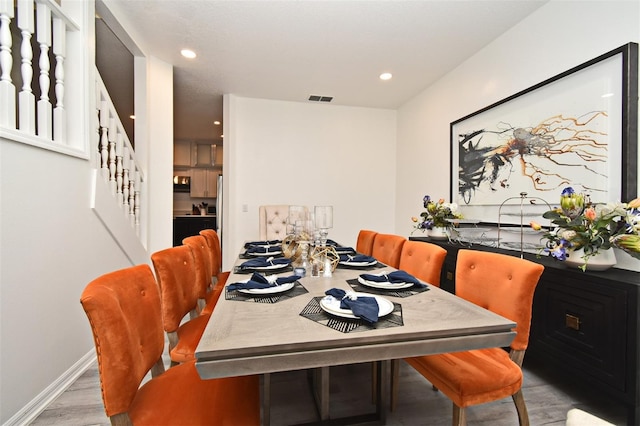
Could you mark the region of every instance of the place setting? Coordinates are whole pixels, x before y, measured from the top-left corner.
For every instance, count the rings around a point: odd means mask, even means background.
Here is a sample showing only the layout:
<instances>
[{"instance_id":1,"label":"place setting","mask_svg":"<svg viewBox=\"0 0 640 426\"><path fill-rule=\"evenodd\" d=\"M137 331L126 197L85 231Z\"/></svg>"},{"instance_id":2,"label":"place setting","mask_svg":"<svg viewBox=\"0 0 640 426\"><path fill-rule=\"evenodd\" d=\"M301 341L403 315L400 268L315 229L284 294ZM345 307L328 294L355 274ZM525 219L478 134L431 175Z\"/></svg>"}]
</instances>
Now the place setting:
<instances>
[{"instance_id":1,"label":"place setting","mask_svg":"<svg viewBox=\"0 0 640 426\"><path fill-rule=\"evenodd\" d=\"M382 268L388 266L379 262L374 257L355 253L357 254L340 254L339 256L338 267L356 269L373 269Z\"/></svg>"},{"instance_id":2,"label":"place setting","mask_svg":"<svg viewBox=\"0 0 640 426\"><path fill-rule=\"evenodd\" d=\"M239 274L247 274L255 272L282 272L286 270L291 270L291 259L280 257L256 257L235 266L233 272Z\"/></svg>"},{"instance_id":3,"label":"place setting","mask_svg":"<svg viewBox=\"0 0 640 426\"><path fill-rule=\"evenodd\" d=\"M313 297L299 315L344 333L402 326L403 322L401 305L393 302L382 296L364 292L347 291L337 288L333 288L326 291L324 297Z\"/></svg>"},{"instance_id":4,"label":"place setting","mask_svg":"<svg viewBox=\"0 0 640 426\"><path fill-rule=\"evenodd\" d=\"M275 257L278 256L282 256L282 247L280 243L276 245L269 245L261 246L257 245L246 248L244 253L239 256L246 259L249 258L265 256L267 257L271 256Z\"/></svg>"},{"instance_id":5,"label":"place setting","mask_svg":"<svg viewBox=\"0 0 640 426\"><path fill-rule=\"evenodd\" d=\"M299 283L300 276L296 275L286 276L268 275L264 275L254 272L249 279L244 280L232 283L225 286L225 299L229 300L244 301L251 301L259 303L275 303L281 300L288 299L309 292Z\"/></svg>"},{"instance_id":6,"label":"place setting","mask_svg":"<svg viewBox=\"0 0 640 426\"><path fill-rule=\"evenodd\" d=\"M400 270L389 272L383 272L376 274L362 274L356 279L350 279L346 281L356 292L371 292L378 295L386 295L396 297L407 297L430 290L428 286L407 272Z\"/></svg>"}]
</instances>

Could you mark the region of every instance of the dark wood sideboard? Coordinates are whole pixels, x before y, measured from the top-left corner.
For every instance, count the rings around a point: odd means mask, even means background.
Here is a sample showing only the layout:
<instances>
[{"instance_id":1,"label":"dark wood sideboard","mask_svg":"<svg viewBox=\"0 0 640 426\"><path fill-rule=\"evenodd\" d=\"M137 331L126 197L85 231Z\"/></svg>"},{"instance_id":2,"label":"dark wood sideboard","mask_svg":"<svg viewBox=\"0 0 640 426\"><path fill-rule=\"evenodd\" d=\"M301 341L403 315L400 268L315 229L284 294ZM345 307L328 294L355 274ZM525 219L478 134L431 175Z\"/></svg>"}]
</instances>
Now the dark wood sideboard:
<instances>
[{"instance_id":1,"label":"dark wood sideboard","mask_svg":"<svg viewBox=\"0 0 640 426\"><path fill-rule=\"evenodd\" d=\"M614 268L601 272L583 272L578 269L567 268L564 264L546 256L525 253L523 258L545 265L545 270L536 289L534 297L531 333L525 361L529 358L543 362L561 374L595 390L604 392L628 407L628 425L640 425L640 382L639 323L640 319L639 302L640 272L629 271ZM455 268L458 250L469 249L497 252L520 257L519 252L475 245L468 247L446 241L431 240L427 237L410 237L411 240L423 241L436 244L446 249L447 253L441 276L441 287L455 294Z\"/></svg>"}]
</instances>

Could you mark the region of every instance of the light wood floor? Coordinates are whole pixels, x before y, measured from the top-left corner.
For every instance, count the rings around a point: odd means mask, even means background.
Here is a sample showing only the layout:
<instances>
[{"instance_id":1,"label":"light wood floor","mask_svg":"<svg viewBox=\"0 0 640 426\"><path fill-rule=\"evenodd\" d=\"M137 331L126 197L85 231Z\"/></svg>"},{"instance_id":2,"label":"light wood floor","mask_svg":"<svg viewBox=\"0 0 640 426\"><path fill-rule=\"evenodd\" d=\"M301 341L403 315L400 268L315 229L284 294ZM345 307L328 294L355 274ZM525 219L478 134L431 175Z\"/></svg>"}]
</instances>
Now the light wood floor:
<instances>
[{"instance_id":1,"label":"light wood floor","mask_svg":"<svg viewBox=\"0 0 640 426\"><path fill-rule=\"evenodd\" d=\"M617 425L626 425L626 412L624 407L601 395L594 394L583 386L570 383L544 368L525 360L523 391L528 408L531 425L564 425L567 411L572 408L580 408ZM388 414L387 425L451 425L451 402L439 392L433 391L430 384L405 363L401 363L400 395L397 410ZM61 425L110 425L104 413L100 394L97 368L93 367L84 374L60 397L31 424L52 426ZM276 426L310 422L317 420L305 370L272 374L272 425ZM370 400L370 364L359 364L331 368L331 417L339 417L373 410ZM497 402L468 408L468 425L499 426L509 426L519 424L511 398Z\"/></svg>"}]
</instances>

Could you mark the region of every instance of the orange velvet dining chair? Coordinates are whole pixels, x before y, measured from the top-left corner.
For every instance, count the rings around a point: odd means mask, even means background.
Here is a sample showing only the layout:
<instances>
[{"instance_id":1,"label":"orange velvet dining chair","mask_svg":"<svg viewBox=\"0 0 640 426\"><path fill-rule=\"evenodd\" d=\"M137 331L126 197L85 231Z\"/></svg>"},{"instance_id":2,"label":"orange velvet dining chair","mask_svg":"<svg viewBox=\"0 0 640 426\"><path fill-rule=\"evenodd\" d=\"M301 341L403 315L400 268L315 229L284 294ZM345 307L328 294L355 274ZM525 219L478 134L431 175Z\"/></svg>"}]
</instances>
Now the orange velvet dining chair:
<instances>
[{"instance_id":1,"label":"orange velvet dining chair","mask_svg":"<svg viewBox=\"0 0 640 426\"><path fill-rule=\"evenodd\" d=\"M355 250L359 253L364 255L371 256L372 254L374 240L377 232L369 230L362 229L359 233L357 238Z\"/></svg>"},{"instance_id":2,"label":"orange velvet dining chair","mask_svg":"<svg viewBox=\"0 0 640 426\"><path fill-rule=\"evenodd\" d=\"M211 258L212 270L212 282L214 286L214 290L217 294L217 297L219 297L230 274L230 271L222 271L222 254L221 245L218 233L211 229L206 229L199 232L206 240Z\"/></svg>"},{"instance_id":3,"label":"orange velvet dining chair","mask_svg":"<svg viewBox=\"0 0 640 426\"><path fill-rule=\"evenodd\" d=\"M442 267L446 258L447 250L437 245L429 243L417 241L406 241L403 245L400 257L398 269L402 270L425 282L435 286L440 287L440 280Z\"/></svg>"},{"instance_id":4,"label":"orange velvet dining chair","mask_svg":"<svg viewBox=\"0 0 640 426\"><path fill-rule=\"evenodd\" d=\"M437 245L425 242L415 241L406 241L402 248L398 269L402 270L425 282L435 286L440 287L441 271L448 251ZM390 406L393 411L397 402L394 390L398 386L400 362L396 359L391 361L391 387Z\"/></svg>"},{"instance_id":5,"label":"orange velvet dining chair","mask_svg":"<svg viewBox=\"0 0 640 426\"><path fill-rule=\"evenodd\" d=\"M196 370L194 361L181 364L166 370L163 363L164 340L158 286L148 265L140 265L106 274L90 282L83 291L80 301L87 316L92 330L97 355L102 397L106 415L110 418L112 425L160 426L167 425L260 425L259 376L249 376L202 380ZM142 384L150 370L152 378Z\"/></svg>"},{"instance_id":6,"label":"orange velvet dining chair","mask_svg":"<svg viewBox=\"0 0 640 426\"><path fill-rule=\"evenodd\" d=\"M195 264L195 285L198 290L198 312L202 315L210 315L221 293L220 291L222 286L217 285L217 275L214 279L214 268L218 268L218 261L214 260L207 239L202 235L195 235L183 238L182 243L191 249Z\"/></svg>"},{"instance_id":7,"label":"orange velvet dining chair","mask_svg":"<svg viewBox=\"0 0 640 426\"><path fill-rule=\"evenodd\" d=\"M181 363L195 359L194 353L201 336L208 321L210 315L198 315L198 302L202 292L202 285L198 281L198 277L206 276L207 270L201 258L195 258L191 247L187 245L182 245L155 252L150 256L155 270L157 282L160 290L163 326L169 341L169 353L172 363ZM191 319L183 322L187 314Z\"/></svg>"},{"instance_id":8,"label":"orange velvet dining chair","mask_svg":"<svg viewBox=\"0 0 640 426\"><path fill-rule=\"evenodd\" d=\"M382 263L397 269L399 264L402 248L407 239L401 236L390 234L383 234L379 233L375 235L371 255L377 260Z\"/></svg>"},{"instance_id":9,"label":"orange velvet dining chair","mask_svg":"<svg viewBox=\"0 0 640 426\"><path fill-rule=\"evenodd\" d=\"M528 344L534 291L544 269L542 265L520 258L502 254L463 249L459 250L456 265L456 295L515 322L516 335L510 346L510 353L501 348L491 348L407 358L404 360L426 378L434 388L443 392L453 403L453 425L466 425L466 407L499 400L511 396L515 404L520 425L529 425L527 409L521 389L523 378L521 367Z\"/></svg>"}]
</instances>

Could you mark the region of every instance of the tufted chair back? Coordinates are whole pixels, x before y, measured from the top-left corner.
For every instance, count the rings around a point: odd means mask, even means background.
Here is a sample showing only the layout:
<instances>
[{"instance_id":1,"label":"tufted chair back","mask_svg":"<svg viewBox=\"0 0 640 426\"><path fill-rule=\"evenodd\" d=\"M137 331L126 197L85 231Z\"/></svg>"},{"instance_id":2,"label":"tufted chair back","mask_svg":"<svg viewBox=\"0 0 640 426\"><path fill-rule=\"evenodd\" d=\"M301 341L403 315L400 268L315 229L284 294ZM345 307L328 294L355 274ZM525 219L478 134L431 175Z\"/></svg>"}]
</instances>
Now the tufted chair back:
<instances>
[{"instance_id":1,"label":"tufted chair back","mask_svg":"<svg viewBox=\"0 0 640 426\"><path fill-rule=\"evenodd\" d=\"M471 250L459 250L456 265L456 295L474 303L504 317L516 322L516 336L511 345L512 350L524 351L528 345L534 292L544 268L542 265L516 257L494 253Z\"/></svg>"},{"instance_id":2,"label":"tufted chair back","mask_svg":"<svg viewBox=\"0 0 640 426\"><path fill-rule=\"evenodd\" d=\"M196 311L201 293L200 287L196 286L196 276L203 274L202 269L196 271L196 262L191 249L187 244L166 249L153 253L151 257L160 290L162 305L162 316L164 324L164 328L167 333L175 332L179 327L182 320L186 314Z\"/></svg>"},{"instance_id":3,"label":"tufted chair back","mask_svg":"<svg viewBox=\"0 0 640 426\"><path fill-rule=\"evenodd\" d=\"M356 244L356 248L355 248L357 252L371 257L372 253L374 240L377 232L369 230L361 230L358 235Z\"/></svg>"},{"instance_id":4,"label":"tufted chair back","mask_svg":"<svg viewBox=\"0 0 640 426\"><path fill-rule=\"evenodd\" d=\"M286 229L288 214L289 216L289 205L264 205L259 207L259 240L282 240L286 235L287 229Z\"/></svg>"},{"instance_id":5,"label":"tufted chair back","mask_svg":"<svg viewBox=\"0 0 640 426\"><path fill-rule=\"evenodd\" d=\"M212 287L212 279L213 275L212 262L212 256L210 252L209 246L205 237L201 235L188 236L182 240L182 243L190 248L194 259L195 277L195 283L199 298L204 299L207 293Z\"/></svg>"},{"instance_id":6,"label":"tufted chair back","mask_svg":"<svg viewBox=\"0 0 640 426\"><path fill-rule=\"evenodd\" d=\"M140 265L107 274L92 281L84 290L80 300L90 322L97 352L103 402L108 416L127 412L145 375L161 358L164 346L164 338L161 320L160 300L156 283L149 265Z\"/></svg>"},{"instance_id":7,"label":"tufted chair back","mask_svg":"<svg viewBox=\"0 0 640 426\"><path fill-rule=\"evenodd\" d=\"M211 229L200 230L199 234L203 236L206 239L210 257L211 259L212 272L212 276L216 277L221 272L222 266L222 257L220 240L218 235L216 231Z\"/></svg>"},{"instance_id":8,"label":"tufted chair back","mask_svg":"<svg viewBox=\"0 0 640 426\"><path fill-rule=\"evenodd\" d=\"M439 287L442 266L444 262L447 252L444 248L434 244L416 241L406 241L403 245L398 269L403 270L419 279L428 283Z\"/></svg>"},{"instance_id":9,"label":"tufted chair back","mask_svg":"<svg viewBox=\"0 0 640 426\"><path fill-rule=\"evenodd\" d=\"M373 244L372 254L371 255L379 261L394 268L398 268L403 244L408 240L401 236L389 234L382 234L378 233L375 237Z\"/></svg>"}]
</instances>

